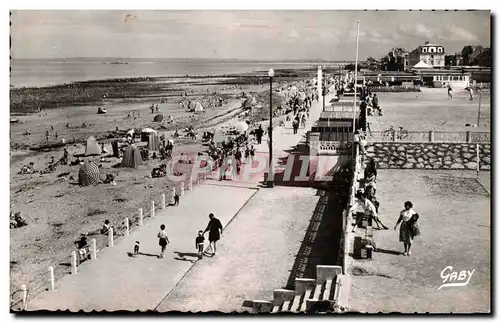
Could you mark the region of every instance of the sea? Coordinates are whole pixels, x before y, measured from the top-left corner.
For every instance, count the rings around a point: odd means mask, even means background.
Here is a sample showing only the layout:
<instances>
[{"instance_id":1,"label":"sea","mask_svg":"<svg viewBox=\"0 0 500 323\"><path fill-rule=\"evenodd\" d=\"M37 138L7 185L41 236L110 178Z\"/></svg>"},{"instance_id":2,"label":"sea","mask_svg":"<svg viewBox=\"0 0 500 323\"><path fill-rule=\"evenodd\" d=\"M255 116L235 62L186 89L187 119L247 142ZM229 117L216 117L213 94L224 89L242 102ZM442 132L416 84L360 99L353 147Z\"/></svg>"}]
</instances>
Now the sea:
<instances>
[{"instance_id":1,"label":"sea","mask_svg":"<svg viewBox=\"0 0 500 323\"><path fill-rule=\"evenodd\" d=\"M282 69L292 69L313 68L319 65L331 66L340 64L335 62L301 61L260 61L229 59L119 59L86 58L73 58L69 59L11 59L10 64L10 88L29 87L42 87L82 81L135 77L145 77L209 75L222 75L253 72Z\"/></svg>"}]
</instances>

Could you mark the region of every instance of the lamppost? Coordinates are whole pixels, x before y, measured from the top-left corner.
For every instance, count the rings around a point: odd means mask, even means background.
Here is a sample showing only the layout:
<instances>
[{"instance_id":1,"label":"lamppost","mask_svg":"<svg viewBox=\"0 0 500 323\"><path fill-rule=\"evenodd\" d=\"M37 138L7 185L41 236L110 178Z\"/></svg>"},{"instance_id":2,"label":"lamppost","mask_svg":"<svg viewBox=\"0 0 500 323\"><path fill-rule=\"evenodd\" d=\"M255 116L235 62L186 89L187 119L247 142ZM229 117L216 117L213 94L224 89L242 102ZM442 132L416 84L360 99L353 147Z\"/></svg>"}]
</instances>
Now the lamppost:
<instances>
[{"instance_id":1,"label":"lamppost","mask_svg":"<svg viewBox=\"0 0 500 323\"><path fill-rule=\"evenodd\" d=\"M324 113L325 109L325 100L326 92L325 77L322 77L322 110Z\"/></svg>"},{"instance_id":2,"label":"lamppost","mask_svg":"<svg viewBox=\"0 0 500 323\"><path fill-rule=\"evenodd\" d=\"M272 160L273 158L273 154L272 149L273 145L272 138L273 127L272 120L273 122L272 101L272 83L274 75L274 71L273 69L269 69L268 74L270 81L270 91L269 93L270 97L269 122L270 122L268 134L269 142L269 167L267 183L268 187L274 187L273 168Z\"/></svg>"}]
</instances>

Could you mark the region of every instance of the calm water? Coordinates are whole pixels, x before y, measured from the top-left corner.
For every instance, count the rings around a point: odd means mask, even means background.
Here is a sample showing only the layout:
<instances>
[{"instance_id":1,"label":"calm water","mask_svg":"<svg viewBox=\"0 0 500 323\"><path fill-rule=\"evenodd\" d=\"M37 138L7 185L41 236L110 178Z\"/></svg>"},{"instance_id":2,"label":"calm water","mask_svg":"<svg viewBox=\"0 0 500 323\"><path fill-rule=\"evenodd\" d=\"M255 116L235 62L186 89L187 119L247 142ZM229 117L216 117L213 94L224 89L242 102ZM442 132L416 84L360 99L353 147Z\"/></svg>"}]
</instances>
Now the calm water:
<instances>
[{"instance_id":1,"label":"calm water","mask_svg":"<svg viewBox=\"0 0 500 323\"><path fill-rule=\"evenodd\" d=\"M78 81L128 77L155 76L213 75L250 72L255 71L264 71L270 68L276 69L283 68L301 68L318 66L313 62L266 62L223 60L198 60L194 59L186 60L126 60L129 64L109 64L115 60L91 59L73 59L69 60L11 60L11 87L34 86L46 86Z\"/></svg>"}]
</instances>

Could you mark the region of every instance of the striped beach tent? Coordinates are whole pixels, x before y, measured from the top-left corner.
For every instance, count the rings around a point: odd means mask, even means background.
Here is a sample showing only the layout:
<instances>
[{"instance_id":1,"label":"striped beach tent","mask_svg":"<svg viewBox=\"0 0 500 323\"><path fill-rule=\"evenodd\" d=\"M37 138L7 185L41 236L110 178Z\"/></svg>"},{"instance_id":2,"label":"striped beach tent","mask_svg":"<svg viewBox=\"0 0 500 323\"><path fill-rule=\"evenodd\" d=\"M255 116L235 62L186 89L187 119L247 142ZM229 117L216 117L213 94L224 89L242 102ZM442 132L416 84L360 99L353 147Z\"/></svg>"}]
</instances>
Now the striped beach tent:
<instances>
[{"instance_id":1,"label":"striped beach tent","mask_svg":"<svg viewBox=\"0 0 500 323\"><path fill-rule=\"evenodd\" d=\"M121 164L121 167L127 167L136 168L140 165L143 165L144 163L140 155L140 152L135 145L132 144L125 150Z\"/></svg>"},{"instance_id":2,"label":"striped beach tent","mask_svg":"<svg viewBox=\"0 0 500 323\"><path fill-rule=\"evenodd\" d=\"M81 166L78 175L78 184L81 186L94 186L98 184L100 180L100 172L99 168L97 164L91 161L88 161Z\"/></svg>"},{"instance_id":3,"label":"striped beach tent","mask_svg":"<svg viewBox=\"0 0 500 323\"><path fill-rule=\"evenodd\" d=\"M148 150L151 151L159 151L160 149L160 142L159 137L157 132L153 132L155 133L151 133L148 139Z\"/></svg>"}]
</instances>

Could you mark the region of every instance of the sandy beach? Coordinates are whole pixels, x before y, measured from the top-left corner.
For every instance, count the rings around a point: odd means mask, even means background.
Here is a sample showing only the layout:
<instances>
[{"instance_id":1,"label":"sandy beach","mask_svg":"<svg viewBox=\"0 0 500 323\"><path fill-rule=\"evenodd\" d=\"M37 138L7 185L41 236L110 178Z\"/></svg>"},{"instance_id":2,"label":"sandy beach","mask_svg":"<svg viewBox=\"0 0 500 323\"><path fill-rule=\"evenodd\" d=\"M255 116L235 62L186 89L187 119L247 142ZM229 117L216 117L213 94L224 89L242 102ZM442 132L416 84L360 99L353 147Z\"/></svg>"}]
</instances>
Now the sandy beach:
<instances>
[{"instance_id":1,"label":"sandy beach","mask_svg":"<svg viewBox=\"0 0 500 323\"><path fill-rule=\"evenodd\" d=\"M219 125L249 120L252 126L268 118L269 86L268 79L260 76L246 74L239 77L215 77L135 79L120 82L112 81L85 82L83 93L81 84L41 88L11 89L11 116L19 119L19 123L11 123L11 160L10 173L11 211L20 212L27 221L27 226L11 230L11 289L15 291L23 282L33 289L43 284L48 266L55 266L56 276L69 272L70 251L75 250L74 243L81 233L99 229L106 218L114 225L120 227L126 217L136 217L138 208L149 210L150 200L160 203L162 191L166 193L168 202L172 184L167 178L149 178L152 169L164 161L150 160L135 170L131 168L112 168L120 160L110 156L102 163L101 174L114 174L118 185L100 184L95 187L79 187L77 183L79 166L59 165L52 174L18 174L23 165L34 163L34 170L44 170L53 155L56 161L63 156L63 145L53 147L64 138L72 162L74 156L85 153L85 140L91 135L104 143L107 150L112 153L110 141L123 136L124 131L149 127L164 132L169 138L177 128L182 136L175 140L173 155L194 155L207 149L201 143L201 135L204 130L212 130ZM304 70L296 72L284 71L273 85L273 101L273 107L284 103L285 92L280 90L312 76L315 72ZM205 112L198 114L186 111L180 104L182 93L188 93L189 99L205 102ZM158 113L149 111L150 104L160 104L159 113L173 117L173 122L154 122L153 117ZM246 98L242 95L255 97L257 104L249 115L241 106ZM198 135L198 139L184 138L182 130L192 124ZM223 106L209 106L209 101L219 97L223 99ZM190 164L178 165L175 169L189 174ZM98 245L105 245L107 237L96 235ZM86 124L85 128L67 128L66 124L77 125ZM107 114L97 114L98 107L107 108ZM140 113L137 118L127 118L128 112ZM99 163L100 156L84 158ZM67 104L72 100L71 95L75 95L75 104ZM102 93L108 94L106 99L99 99ZM35 106L42 106L41 112L37 112ZM160 103L162 98L167 98L168 103ZM47 130L50 134L48 140L44 137ZM65 86L69 93L64 93ZM88 99L84 101L85 92Z\"/></svg>"}]
</instances>

